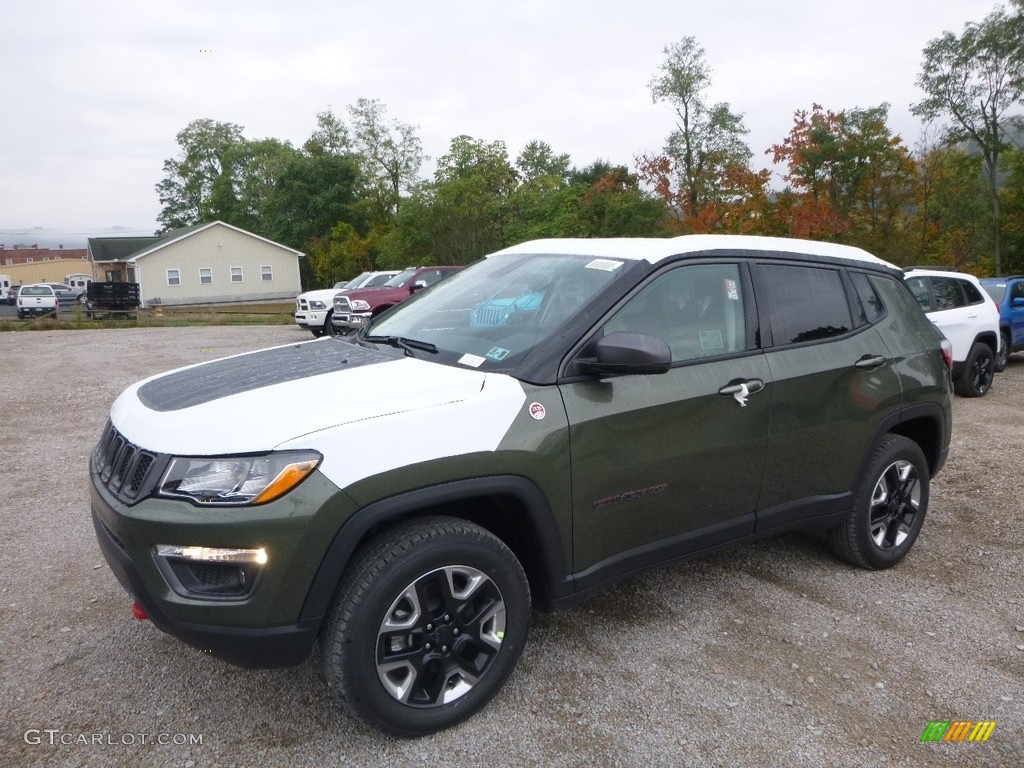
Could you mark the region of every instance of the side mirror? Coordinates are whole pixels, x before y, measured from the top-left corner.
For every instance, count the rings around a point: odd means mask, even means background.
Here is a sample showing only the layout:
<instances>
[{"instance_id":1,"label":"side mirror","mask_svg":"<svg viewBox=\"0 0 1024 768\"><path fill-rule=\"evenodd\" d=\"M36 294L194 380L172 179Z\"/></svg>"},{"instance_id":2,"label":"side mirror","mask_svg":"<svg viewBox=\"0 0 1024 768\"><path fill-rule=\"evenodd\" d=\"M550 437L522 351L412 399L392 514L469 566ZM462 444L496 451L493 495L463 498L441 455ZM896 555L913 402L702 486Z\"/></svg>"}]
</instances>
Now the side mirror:
<instances>
[{"instance_id":1,"label":"side mirror","mask_svg":"<svg viewBox=\"0 0 1024 768\"><path fill-rule=\"evenodd\" d=\"M1012 298L1011 306L1016 307L1024 307L1024 298L1020 297Z\"/></svg>"},{"instance_id":2,"label":"side mirror","mask_svg":"<svg viewBox=\"0 0 1024 768\"><path fill-rule=\"evenodd\" d=\"M419 290L421 290L427 287L427 284L425 280L417 280L410 289L410 293L413 293Z\"/></svg>"},{"instance_id":3,"label":"side mirror","mask_svg":"<svg viewBox=\"0 0 1024 768\"><path fill-rule=\"evenodd\" d=\"M594 359L580 362L585 370L605 374L660 374L668 371L672 361L671 351L666 342L661 338L645 334L632 332L617 332L606 335L596 342L594 349Z\"/></svg>"}]
</instances>

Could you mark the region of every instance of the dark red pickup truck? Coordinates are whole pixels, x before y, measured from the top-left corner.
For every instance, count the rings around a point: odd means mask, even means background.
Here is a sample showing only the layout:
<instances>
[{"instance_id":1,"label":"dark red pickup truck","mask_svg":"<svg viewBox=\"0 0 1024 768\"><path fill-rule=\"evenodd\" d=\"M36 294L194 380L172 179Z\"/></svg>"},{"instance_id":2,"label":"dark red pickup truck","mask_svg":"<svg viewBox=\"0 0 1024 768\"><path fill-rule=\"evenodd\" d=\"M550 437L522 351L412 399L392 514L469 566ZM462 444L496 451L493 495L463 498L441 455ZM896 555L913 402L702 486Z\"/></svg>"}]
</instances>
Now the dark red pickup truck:
<instances>
[{"instance_id":1,"label":"dark red pickup truck","mask_svg":"<svg viewBox=\"0 0 1024 768\"><path fill-rule=\"evenodd\" d=\"M335 296L332 323L335 334L346 334L359 329L372 317L408 298L418 291L437 283L461 269L455 266L409 267L381 286L342 292Z\"/></svg>"}]
</instances>

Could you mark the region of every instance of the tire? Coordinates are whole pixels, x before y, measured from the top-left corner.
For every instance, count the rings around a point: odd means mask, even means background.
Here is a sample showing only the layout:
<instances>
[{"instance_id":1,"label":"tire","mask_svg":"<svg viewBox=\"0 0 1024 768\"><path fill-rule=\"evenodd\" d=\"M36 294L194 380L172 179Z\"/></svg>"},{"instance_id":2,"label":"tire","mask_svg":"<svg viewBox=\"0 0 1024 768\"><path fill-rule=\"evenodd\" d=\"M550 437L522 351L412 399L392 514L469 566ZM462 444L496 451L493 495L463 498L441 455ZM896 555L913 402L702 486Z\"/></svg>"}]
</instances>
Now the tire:
<instances>
[{"instance_id":1,"label":"tire","mask_svg":"<svg viewBox=\"0 0 1024 768\"><path fill-rule=\"evenodd\" d=\"M323 335L334 336L335 334L332 321L333 319L333 309L327 313L324 324L323 329Z\"/></svg>"},{"instance_id":2,"label":"tire","mask_svg":"<svg viewBox=\"0 0 1024 768\"><path fill-rule=\"evenodd\" d=\"M1000 343L1001 345L1000 352L996 354L994 364L994 371L998 373L1003 372L1007 368L1011 352L1010 347L1010 339L1007 333L1004 331L1000 333Z\"/></svg>"},{"instance_id":3,"label":"tire","mask_svg":"<svg viewBox=\"0 0 1024 768\"><path fill-rule=\"evenodd\" d=\"M408 521L389 529L361 549L342 581L321 636L320 651L327 683L334 696L361 722L395 735L414 738L456 725L479 711L498 693L515 666L523 648L529 622L530 590L521 565L504 543L480 527L459 519L431 517Z\"/></svg>"},{"instance_id":4,"label":"tire","mask_svg":"<svg viewBox=\"0 0 1024 768\"><path fill-rule=\"evenodd\" d=\"M980 342L974 344L969 353L960 376L956 384L956 392L965 397L980 397L986 394L992 384L995 371L995 356L989 346Z\"/></svg>"},{"instance_id":5,"label":"tire","mask_svg":"<svg viewBox=\"0 0 1024 768\"><path fill-rule=\"evenodd\" d=\"M901 561L911 549L918 536L927 513L930 482L928 466L921 448L910 439L896 435L889 435L879 443L869 460L863 478L855 492L853 509L845 522L828 532L827 538L835 554L849 563L871 570L889 568Z\"/></svg>"}]
</instances>

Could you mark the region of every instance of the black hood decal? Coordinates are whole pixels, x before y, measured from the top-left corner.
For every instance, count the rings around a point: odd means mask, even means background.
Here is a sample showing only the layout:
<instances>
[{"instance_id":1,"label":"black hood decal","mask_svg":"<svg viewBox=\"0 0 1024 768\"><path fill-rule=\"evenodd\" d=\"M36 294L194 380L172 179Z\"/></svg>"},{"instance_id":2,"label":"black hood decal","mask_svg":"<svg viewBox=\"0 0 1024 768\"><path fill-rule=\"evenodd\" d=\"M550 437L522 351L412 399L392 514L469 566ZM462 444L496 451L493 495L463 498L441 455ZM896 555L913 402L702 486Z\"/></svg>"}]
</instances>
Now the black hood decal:
<instances>
[{"instance_id":1,"label":"black hood decal","mask_svg":"<svg viewBox=\"0 0 1024 768\"><path fill-rule=\"evenodd\" d=\"M163 412L179 410L243 392L339 370L395 360L395 355L333 339L326 339L321 341L270 349L210 363L157 378L140 387L138 394L140 401L151 410Z\"/></svg>"}]
</instances>

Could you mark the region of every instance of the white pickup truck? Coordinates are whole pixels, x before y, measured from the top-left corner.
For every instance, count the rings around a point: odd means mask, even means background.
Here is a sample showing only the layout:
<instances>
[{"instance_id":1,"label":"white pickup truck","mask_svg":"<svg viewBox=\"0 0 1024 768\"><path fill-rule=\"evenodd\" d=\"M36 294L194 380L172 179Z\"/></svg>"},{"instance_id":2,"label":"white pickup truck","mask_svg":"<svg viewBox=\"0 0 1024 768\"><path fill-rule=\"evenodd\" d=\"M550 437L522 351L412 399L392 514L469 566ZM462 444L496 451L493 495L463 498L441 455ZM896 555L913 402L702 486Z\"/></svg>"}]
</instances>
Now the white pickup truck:
<instances>
[{"instance_id":1,"label":"white pickup truck","mask_svg":"<svg viewBox=\"0 0 1024 768\"><path fill-rule=\"evenodd\" d=\"M312 332L316 338L332 331L333 299L340 291L380 286L399 273L397 270L389 271L363 272L351 281L336 283L333 288L310 291L299 295L296 300L296 310L293 316L297 325Z\"/></svg>"},{"instance_id":2,"label":"white pickup truck","mask_svg":"<svg viewBox=\"0 0 1024 768\"><path fill-rule=\"evenodd\" d=\"M58 297L52 286L41 284L22 286L17 296L16 303L18 319L22 319L28 316L55 313L58 305Z\"/></svg>"}]
</instances>

